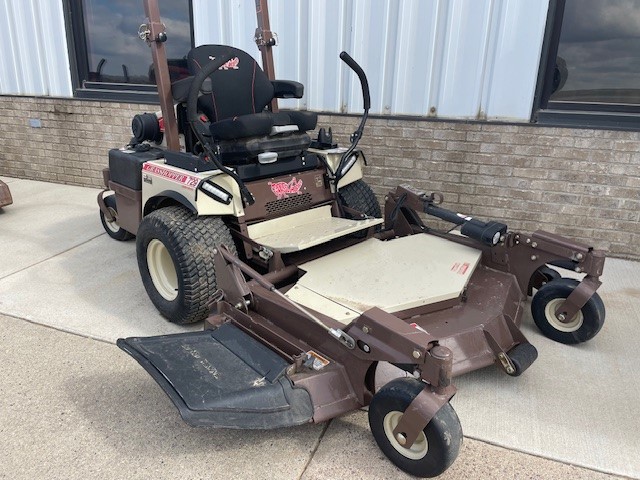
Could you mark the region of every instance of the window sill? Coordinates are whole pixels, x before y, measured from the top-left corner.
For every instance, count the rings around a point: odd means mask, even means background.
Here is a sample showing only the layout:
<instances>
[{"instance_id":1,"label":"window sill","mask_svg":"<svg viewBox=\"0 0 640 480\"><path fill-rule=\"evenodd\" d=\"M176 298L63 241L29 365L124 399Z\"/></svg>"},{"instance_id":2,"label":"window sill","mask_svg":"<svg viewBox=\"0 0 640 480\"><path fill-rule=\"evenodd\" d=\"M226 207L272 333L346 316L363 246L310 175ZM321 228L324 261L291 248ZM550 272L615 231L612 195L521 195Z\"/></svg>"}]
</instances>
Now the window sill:
<instances>
[{"instance_id":1,"label":"window sill","mask_svg":"<svg viewBox=\"0 0 640 480\"><path fill-rule=\"evenodd\" d=\"M108 84L96 82L85 82L82 88L76 88L74 92L74 97L80 99L128 103L151 104L159 104L159 98L155 85L125 84Z\"/></svg>"},{"instance_id":2,"label":"window sill","mask_svg":"<svg viewBox=\"0 0 640 480\"><path fill-rule=\"evenodd\" d=\"M611 112L580 110L556 109L551 108L537 111L535 122L540 125L549 126L602 129L632 131L640 131L640 113L633 113Z\"/></svg>"}]
</instances>

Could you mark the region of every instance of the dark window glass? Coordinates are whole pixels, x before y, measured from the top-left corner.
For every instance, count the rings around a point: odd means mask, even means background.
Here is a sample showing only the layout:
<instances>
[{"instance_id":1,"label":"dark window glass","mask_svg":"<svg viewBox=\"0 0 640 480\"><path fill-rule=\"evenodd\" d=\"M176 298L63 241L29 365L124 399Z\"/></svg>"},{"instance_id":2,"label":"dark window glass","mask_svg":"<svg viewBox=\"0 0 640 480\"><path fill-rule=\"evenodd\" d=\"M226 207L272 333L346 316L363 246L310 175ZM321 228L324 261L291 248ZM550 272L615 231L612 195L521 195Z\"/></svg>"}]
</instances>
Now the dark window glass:
<instances>
[{"instance_id":1,"label":"dark window glass","mask_svg":"<svg viewBox=\"0 0 640 480\"><path fill-rule=\"evenodd\" d=\"M558 49L551 101L559 101L616 104L640 104L640 0L566 0Z\"/></svg>"},{"instance_id":2,"label":"dark window glass","mask_svg":"<svg viewBox=\"0 0 640 480\"><path fill-rule=\"evenodd\" d=\"M88 71L84 80L91 82L126 83L144 84L155 83L152 77L150 49L145 42L138 38L138 27L146 21L141 0L83 0L84 26ZM174 67L179 70L181 61L190 49L192 43L189 0L163 0L160 5L162 18L170 36L170 41L166 42L167 55Z\"/></svg>"},{"instance_id":3,"label":"dark window glass","mask_svg":"<svg viewBox=\"0 0 640 480\"><path fill-rule=\"evenodd\" d=\"M74 96L80 98L141 103L158 103L150 48L138 35L140 25L147 22L142 0L62 0L65 7L72 78L75 87ZM160 13L167 30L168 40L164 45L169 59L169 71L173 81L188 75L186 68L186 55L193 45L192 10L191 0L159 0Z\"/></svg>"}]
</instances>

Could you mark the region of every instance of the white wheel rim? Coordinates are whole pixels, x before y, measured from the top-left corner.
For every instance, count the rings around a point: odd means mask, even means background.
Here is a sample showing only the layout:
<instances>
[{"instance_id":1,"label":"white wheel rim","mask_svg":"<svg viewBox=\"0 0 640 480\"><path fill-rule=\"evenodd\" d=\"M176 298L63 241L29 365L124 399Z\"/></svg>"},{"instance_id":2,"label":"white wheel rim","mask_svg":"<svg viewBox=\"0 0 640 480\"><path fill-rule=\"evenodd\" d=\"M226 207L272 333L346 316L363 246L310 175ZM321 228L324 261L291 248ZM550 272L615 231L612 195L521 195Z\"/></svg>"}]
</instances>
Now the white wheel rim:
<instances>
[{"instance_id":1,"label":"white wheel rim","mask_svg":"<svg viewBox=\"0 0 640 480\"><path fill-rule=\"evenodd\" d=\"M156 289L161 296L168 301L172 301L176 299L178 295L178 282L176 269L168 250L162 242L156 239L154 239L149 242L147 249L147 263L149 272L153 283Z\"/></svg>"},{"instance_id":2,"label":"white wheel rim","mask_svg":"<svg viewBox=\"0 0 640 480\"><path fill-rule=\"evenodd\" d=\"M399 453L408 458L414 460L419 460L425 457L428 451L428 441L423 431L421 431L412 446L408 448L401 445L394 436L393 431L398 424L403 413L399 411L391 411L384 416L383 423L384 431L390 443Z\"/></svg>"},{"instance_id":3,"label":"white wheel rim","mask_svg":"<svg viewBox=\"0 0 640 480\"><path fill-rule=\"evenodd\" d=\"M118 233L120 229L120 228L117 222L117 213L113 208L109 207L108 206L108 210L114 219L114 220L109 221L105 215L105 223L107 227L110 231L114 233Z\"/></svg>"},{"instance_id":4,"label":"white wheel rim","mask_svg":"<svg viewBox=\"0 0 640 480\"><path fill-rule=\"evenodd\" d=\"M557 298L559 299L554 299L548 302L545 308L545 315L548 322L552 327L559 331L569 333L577 331L583 325L583 316L581 311L578 311L576 315L569 321L562 322L556 317L555 312L558 306L566 300L563 298Z\"/></svg>"}]
</instances>

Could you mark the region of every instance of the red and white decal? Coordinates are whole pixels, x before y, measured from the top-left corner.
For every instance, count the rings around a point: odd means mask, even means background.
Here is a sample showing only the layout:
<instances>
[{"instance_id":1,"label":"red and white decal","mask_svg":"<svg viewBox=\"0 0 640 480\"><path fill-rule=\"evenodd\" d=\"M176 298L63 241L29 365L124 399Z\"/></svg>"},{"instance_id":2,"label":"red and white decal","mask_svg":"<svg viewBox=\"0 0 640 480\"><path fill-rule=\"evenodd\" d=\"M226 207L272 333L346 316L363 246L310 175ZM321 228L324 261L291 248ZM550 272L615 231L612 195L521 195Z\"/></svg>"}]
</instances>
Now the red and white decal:
<instances>
[{"instance_id":1,"label":"red and white decal","mask_svg":"<svg viewBox=\"0 0 640 480\"><path fill-rule=\"evenodd\" d=\"M146 163L142 166L144 171L182 185L190 189L195 189L200 182L200 178L196 176L180 173L153 163Z\"/></svg>"},{"instance_id":2,"label":"red and white decal","mask_svg":"<svg viewBox=\"0 0 640 480\"><path fill-rule=\"evenodd\" d=\"M234 57L228 61L219 68L219 70L231 70L229 69L237 70L239 69L238 64L239 66L239 59L238 57ZM208 56L211 61L215 60L215 56Z\"/></svg>"},{"instance_id":3,"label":"red and white decal","mask_svg":"<svg viewBox=\"0 0 640 480\"><path fill-rule=\"evenodd\" d=\"M284 181L274 183L270 182L267 184L270 186L271 190L276 196L278 200L289 197L289 195L300 194L303 186L303 180L296 180L296 177L294 177L288 182L282 182Z\"/></svg>"},{"instance_id":4,"label":"red and white decal","mask_svg":"<svg viewBox=\"0 0 640 480\"><path fill-rule=\"evenodd\" d=\"M470 265L468 262L462 263L457 262L452 265L452 266L450 270L458 274L462 275L466 274L466 273L470 267Z\"/></svg>"},{"instance_id":5,"label":"red and white decal","mask_svg":"<svg viewBox=\"0 0 640 480\"><path fill-rule=\"evenodd\" d=\"M416 323L412 323L409 325L416 329L424 333L429 334L429 332L423 328L421 327Z\"/></svg>"}]
</instances>

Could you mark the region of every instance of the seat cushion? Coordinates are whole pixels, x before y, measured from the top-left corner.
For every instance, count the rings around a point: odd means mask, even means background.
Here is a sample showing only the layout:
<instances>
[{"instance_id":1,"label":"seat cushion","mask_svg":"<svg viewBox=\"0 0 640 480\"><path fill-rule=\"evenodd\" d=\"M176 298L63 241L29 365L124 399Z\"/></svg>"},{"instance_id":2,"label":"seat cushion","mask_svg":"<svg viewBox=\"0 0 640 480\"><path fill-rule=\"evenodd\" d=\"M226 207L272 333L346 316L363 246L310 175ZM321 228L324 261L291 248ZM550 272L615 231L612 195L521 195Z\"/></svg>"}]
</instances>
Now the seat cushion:
<instances>
[{"instance_id":1,"label":"seat cushion","mask_svg":"<svg viewBox=\"0 0 640 480\"><path fill-rule=\"evenodd\" d=\"M278 160L293 156L300 155L310 146L310 136L306 133L293 132L295 133L279 135L268 135L260 137L254 137L242 139L226 140L219 141L220 152L223 163L230 165L242 164L254 162L260 153L265 152L274 152L278 154Z\"/></svg>"},{"instance_id":2,"label":"seat cushion","mask_svg":"<svg viewBox=\"0 0 640 480\"><path fill-rule=\"evenodd\" d=\"M249 137L264 136L269 134L274 123L272 116L268 113L259 113L257 114L242 115L212 123L210 126L210 131L214 140L230 140Z\"/></svg>"},{"instance_id":3,"label":"seat cushion","mask_svg":"<svg viewBox=\"0 0 640 480\"><path fill-rule=\"evenodd\" d=\"M317 123L317 113L313 112L305 111L283 110L280 113L288 115L290 119L290 124L297 125L300 131L304 131L315 130Z\"/></svg>"}]
</instances>

